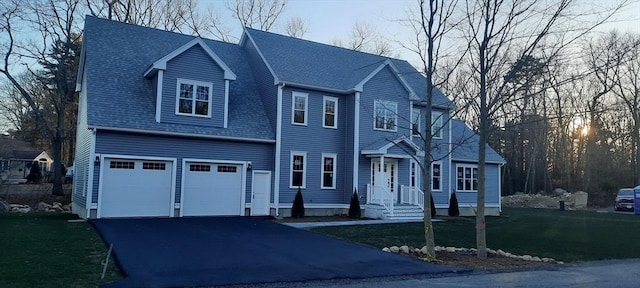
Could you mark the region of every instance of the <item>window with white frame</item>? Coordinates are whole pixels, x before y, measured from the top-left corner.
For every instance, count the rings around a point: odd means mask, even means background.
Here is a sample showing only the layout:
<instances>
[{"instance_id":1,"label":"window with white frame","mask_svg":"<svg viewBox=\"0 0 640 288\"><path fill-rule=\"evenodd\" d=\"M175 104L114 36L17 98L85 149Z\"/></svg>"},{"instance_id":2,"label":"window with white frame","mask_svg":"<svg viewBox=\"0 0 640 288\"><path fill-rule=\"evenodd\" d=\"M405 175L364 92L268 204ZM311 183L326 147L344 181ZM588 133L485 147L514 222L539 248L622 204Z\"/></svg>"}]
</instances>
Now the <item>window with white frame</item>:
<instances>
[{"instance_id":1,"label":"window with white frame","mask_svg":"<svg viewBox=\"0 0 640 288\"><path fill-rule=\"evenodd\" d=\"M374 107L374 129L379 130L396 131L397 113L397 103L388 101L375 100Z\"/></svg>"},{"instance_id":2,"label":"window with white frame","mask_svg":"<svg viewBox=\"0 0 640 288\"><path fill-rule=\"evenodd\" d=\"M213 88L212 83L181 79L177 79L177 101L176 114L209 117L211 116L211 95Z\"/></svg>"},{"instance_id":3,"label":"window with white frame","mask_svg":"<svg viewBox=\"0 0 640 288\"><path fill-rule=\"evenodd\" d=\"M421 188L420 180L420 168L418 164L415 160L411 160L410 165L410 186L413 187Z\"/></svg>"},{"instance_id":4,"label":"window with white frame","mask_svg":"<svg viewBox=\"0 0 640 288\"><path fill-rule=\"evenodd\" d=\"M441 174L441 170L442 166L440 162L433 162L431 168L432 180L431 182L433 191L438 191L442 190L441 185L441 178L442 180Z\"/></svg>"},{"instance_id":5,"label":"window with white frame","mask_svg":"<svg viewBox=\"0 0 640 288\"><path fill-rule=\"evenodd\" d=\"M412 111L412 117L411 121L412 127L411 135L414 136L419 136L420 134L420 109L416 108L413 108Z\"/></svg>"},{"instance_id":6,"label":"window with white frame","mask_svg":"<svg viewBox=\"0 0 640 288\"><path fill-rule=\"evenodd\" d=\"M323 127L328 128L337 128L337 120L338 102L338 98L334 97L324 96L323 99Z\"/></svg>"},{"instance_id":7,"label":"window with white frame","mask_svg":"<svg viewBox=\"0 0 640 288\"><path fill-rule=\"evenodd\" d=\"M478 170L477 165L457 165L457 171L456 175L457 181L457 191L468 192L477 192L478 186Z\"/></svg>"},{"instance_id":8,"label":"window with white frame","mask_svg":"<svg viewBox=\"0 0 640 288\"><path fill-rule=\"evenodd\" d=\"M434 138L438 138L438 139L442 138L443 122L443 116L442 112L434 111L432 113L432 134Z\"/></svg>"},{"instance_id":9,"label":"window with white frame","mask_svg":"<svg viewBox=\"0 0 640 288\"><path fill-rule=\"evenodd\" d=\"M336 154L326 154L322 153L322 178L321 189L336 189Z\"/></svg>"},{"instance_id":10,"label":"window with white frame","mask_svg":"<svg viewBox=\"0 0 640 288\"><path fill-rule=\"evenodd\" d=\"M306 188L306 176L305 178L306 170L306 152L291 152L291 161L290 188Z\"/></svg>"},{"instance_id":11,"label":"window with white frame","mask_svg":"<svg viewBox=\"0 0 640 288\"><path fill-rule=\"evenodd\" d=\"M304 93L296 92L292 92L292 124L301 125L307 125L308 94Z\"/></svg>"}]
</instances>

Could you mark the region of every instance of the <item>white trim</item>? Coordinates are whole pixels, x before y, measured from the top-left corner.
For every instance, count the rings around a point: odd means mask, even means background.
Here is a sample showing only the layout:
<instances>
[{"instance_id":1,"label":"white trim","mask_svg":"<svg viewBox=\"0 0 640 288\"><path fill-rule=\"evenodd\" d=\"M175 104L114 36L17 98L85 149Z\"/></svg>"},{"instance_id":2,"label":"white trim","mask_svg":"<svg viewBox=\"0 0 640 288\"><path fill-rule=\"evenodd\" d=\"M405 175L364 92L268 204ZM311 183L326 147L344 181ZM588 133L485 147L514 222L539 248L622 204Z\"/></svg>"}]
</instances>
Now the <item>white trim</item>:
<instances>
[{"instance_id":1,"label":"white trim","mask_svg":"<svg viewBox=\"0 0 640 288\"><path fill-rule=\"evenodd\" d=\"M477 165L478 161L477 159L470 159L456 158L452 158L452 161L457 162L456 164L467 164L471 165L473 164ZM485 161L486 164L503 165L505 164L505 162L491 161Z\"/></svg>"},{"instance_id":2,"label":"white trim","mask_svg":"<svg viewBox=\"0 0 640 288\"><path fill-rule=\"evenodd\" d=\"M256 43L255 42L250 34L249 34L247 29L245 28L239 44L240 45L246 41L245 36L250 40L254 48L271 74L274 80L274 85L278 85L282 84L284 87L284 83L280 83L276 74L269 63L267 61L263 54Z\"/></svg>"},{"instance_id":3,"label":"white trim","mask_svg":"<svg viewBox=\"0 0 640 288\"><path fill-rule=\"evenodd\" d=\"M402 136L394 140L377 149L367 150L361 150L361 154L365 155L374 154L387 154L388 150L389 149L394 146L401 142L405 143L412 148L416 152L416 156L421 157L425 155L424 151L412 141L405 136ZM404 155L398 158L410 158L410 156Z\"/></svg>"},{"instance_id":4,"label":"white trim","mask_svg":"<svg viewBox=\"0 0 640 288\"><path fill-rule=\"evenodd\" d=\"M292 91L291 102L291 124L294 125L307 126L308 124L308 101L309 103L308 96L310 94L294 91ZM304 113L304 118L303 123L299 123L295 122L295 110L296 112L295 101L296 97L300 97L304 98L305 102Z\"/></svg>"},{"instance_id":5,"label":"white trim","mask_svg":"<svg viewBox=\"0 0 640 288\"><path fill-rule=\"evenodd\" d=\"M96 130L91 130L90 141L89 161L88 166L89 164L88 170L86 191L85 198L86 196L85 203L85 208L87 211L87 218L90 218L90 212L93 201L92 202L93 193L95 166L96 164L94 160L96 156L100 155L95 153L96 135ZM101 180L101 174L98 179ZM78 173L77 169L74 173ZM86 119L82 121L86 121Z\"/></svg>"},{"instance_id":6,"label":"white trim","mask_svg":"<svg viewBox=\"0 0 640 288\"><path fill-rule=\"evenodd\" d=\"M245 216L246 189L247 161L221 160L211 159L189 158L183 158L182 163L181 184L182 182L180 193L181 197L180 202L181 207L179 217L183 217L184 207L183 202L184 204L185 195L184 191L185 187L185 176L187 171L186 167L186 163L190 162L203 163L218 164L222 164L241 165L240 171L241 175L241 187L240 216Z\"/></svg>"},{"instance_id":7,"label":"white trim","mask_svg":"<svg viewBox=\"0 0 640 288\"><path fill-rule=\"evenodd\" d=\"M288 81L277 81L273 84L276 85L284 85L292 87L306 89L311 90L315 90L321 92L325 92L337 94L350 94L356 92L362 92L355 89L338 89L320 86L307 84L303 83Z\"/></svg>"},{"instance_id":8,"label":"white trim","mask_svg":"<svg viewBox=\"0 0 640 288\"><path fill-rule=\"evenodd\" d=\"M363 154L368 158L379 158L380 156L384 156L385 158L400 159L412 159L415 157L408 155L400 154L396 154L376 153L371 153L365 154L365 152L370 152L370 150L363 150Z\"/></svg>"},{"instance_id":9,"label":"white trim","mask_svg":"<svg viewBox=\"0 0 640 288\"><path fill-rule=\"evenodd\" d=\"M274 202L275 204L279 203L279 193L281 178L280 180L281 168L281 148L282 131L283 111L283 89L284 85L278 85L277 88L277 110L276 131L275 152L274 179L273 184ZM279 216L279 212L276 206L275 217Z\"/></svg>"},{"instance_id":10,"label":"white trim","mask_svg":"<svg viewBox=\"0 0 640 288\"><path fill-rule=\"evenodd\" d=\"M408 184L409 182L409 187L416 187L420 189L422 189L422 184L421 180L422 172L419 162L412 158L409 163L409 179ZM415 186L412 186L411 177L412 179L412 172L415 173ZM412 169L416 169L413 172Z\"/></svg>"},{"instance_id":11,"label":"white trim","mask_svg":"<svg viewBox=\"0 0 640 288\"><path fill-rule=\"evenodd\" d=\"M103 192L104 176L105 171L104 170L107 165L104 159L119 159L138 160L142 160L163 161L172 162L171 183L170 202L170 206L169 217L174 217L175 195L176 178L177 164L177 158L162 157L146 156L128 155L116 154L99 154L100 164L100 169L98 191L98 200L96 209L97 209L96 217L101 219L101 205Z\"/></svg>"},{"instance_id":12,"label":"white trim","mask_svg":"<svg viewBox=\"0 0 640 288\"><path fill-rule=\"evenodd\" d=\"M163 84L163 70L159 70L157 75L156 92L156 108L155 119L157 123L160 123L161 119L162 94L163 92L162 88Z\"/></svg>"},{"instance_id":13,"label":"white trim","mask_svg":"<svg viewBox=\"0 0 640 288\"><path fill-rule=\"evenodd\" d=\"M355 92L354 99L354 114L353 147L353 163L352 186L352 190L356 190L359 185L359 159L360 155L359 151L360 139L360 92ZM349 191L352 193L354 191Z\"/></svg>"},{"instance_id":14,"label":"white trim","mask_svg":"<svg viewBox=\"0 0 640 288\"><path fill-rule=\"evenodd\" d=\"M448 152L449 152L447 157L449 162L448 163L447 171L448 171L447 175L448 179L448 186L449 202L451 198L451 194L452 194L454 189L452 189L454 184L452 181L452 162L453 147L452 138L452 127L451 123L452 123L451 119L450 114L447 114L448 120L446 122L448 126ZM458 183L455 183L456 187Z\"/></svg>"},{"instance_id":15,"label":"white trim","mask_svg":"<svg viewBox=\"0 0 640 288\"><path fill-rule=\"evenodd\" d=\"M291 151L290 153L289 168L289 188L306 188L307 164L308 160L307 156L307 152L299 151ZM302 181L302 185L300 186L294 186L292 185L293 175L293 167L294 163L293 162L294 156L303 156L303 160Z\"/></svg>"},{"instance_id":16,"label":"white trim","mask_svg":"<svg viewBox=\"0 0 640 288\"><path fill-rule=\"evenodd\" d=\"M398 122L398 103L394 101L376 99L374 100L373 111L373 130L379 131L392 132L397 132ZM393 117L395 118L394 122L393 129L378 128L376 126L376 106L379 102L384 107L386 111L390 111L393 113ZM395 105L395 111L392 111L387 107L390 105ZM385 127L386 125L386 112L385 112L384 118L385 122Z\"/></svg>"},{"instance_id":17,"label":"white trim","mask_svg":"<svg viewBox=\"0 0 640 288\"><path fill-rule=\"evenodd\" d=\"M433 161L431 164L431 170L430 168L431 176L431 191L434 192L442 192L443 190L443 166L442 161ZM433 180L435 176L434 175L434 165L436 165L436 164L440 166L439 187L440 185L439 189L434 189L433 184L434 186L434 182Z\"/></svg>"},{"instance_id":18,"label":"white trim","mask_svg":"<svg viewBox=\"0 0 640 288\"><path fill-rule=\"evenodd\" d=\"M208 139L223 140L241 141L245 142L268 143L275 143L275 140L267 139L250 138L236 137L226 136L210 135L206 135L186 133L175 132L161 131L157 131L140 129L124 128L114 127L98 126L92 125L87 128L94 129L135 133L152 135L171 136L175 136L188 137Z\"/></svg>"},{"instance_id":19,"label":"white trim","mask_svg":"<svg viewBox=\"0 0 640 288\"><path fill-rule=\"evenodd\" d=\"M252 186L251 195L251 202L249 203L245 203L245 208L247 208L247 204L249 204L250 214L252 217L254 214L253 203L255 199L254 196L254 188L256 187L255 182L255 175L258 174L268 174L268 176L270 180L270 182L273 181L272 174L272 172L268 170L253 170L252 173L252 183L251 188ZM269 187L269 192L267 195L267 207L268 207L266 216L267 215L269 215L271 206L271 187Z\"/></svg>"},{"instance_id":20,"label":"white trim","mask_svg":"<svg viewBox=\"0 0 640 288\"><path fill-rule=\"evenodd\" d=\"M323 96L322 115L322 127L325 128L337 129L338 127L339 101L337 97L327 96ZM325 118L327 114L326 109L326 103L331 101L334 102L334 125L332 126L326 126L325 123Z\"/></svg>"},{"instance_id":21,"label":"white trim","mask_svg":"<svg viewBox=\"0 0 640 288\"><path fill-rule=\"evenodd\" d=\"M209 57L219 66L223 69L224 73L224 79L231 80L236 80L236 76L230 68L218 57L216 53L211 50L208 45L205 44L203 38L197 37L192 40L181 46L165 56L156 61L152 64L150 68L145 71L144 76L147 77L151 76L155 71L166 70L167 62L181 54L196 45L200 45L200 46Z\"/></svg>"},{"instance_id":22,"label":"white trim","mask_svg":"<svg viewBox=\"0 0 640 288\"><path fill-rule=\"evenodd\" d=\"M229 80L225 80L225 90L224 109L224 115L223 126L224 128L228 128L228 118L229 110L228 112L229 100Z\"/></svg>"},{"instance_id":23,"label":"white trim","mask_svg":"<svg viewBox=\"0 0 640 288\"><path fill-rule=\"evenodd\" d=\"M83 81L86 77L85 70L86 49L87 48L83 47L81 49L81 53L78 67L76 83L75 88L75 92L81 92L83 87ZM82 40L84 44L85 38L84 40L84 35L83 33Z\"/></svg>"},{"instance_id":24,"label":"white trim","mask_svg":"<svg viewBox=\"0 0 640 288\"><path fill-rule=\"evenodd\" d=\"M500 210L501 213L502 211L502 184L502 169L503 165L499 165L498 170L498 185L497 183L498 189L498 203Z\"/></svg>"},{"instance_id":25,"label":"white trim","mask_svg":"<svg viewBox=\"0 0 640 288\"><path fill-rule=\"evenodd\" d=\"M212 108L213 100L212 102L213 94L213 83L193 80L181 78L177 78L176 85L176 97L175 114L177 115L197 117L210 118L212 117ZM193 85L193 93L191 101L193 101L192 106L192 113L184 113L179 111L180 103L180 94L181 84L189 85ZM205 102L201 100L197 100L197 86L203 87L207 87L209 90L207 110L207 114L205 115L194 113L196 112L197 102Z\"/></svg>"},{"instance_id":26,"label":"white trim","mask_svg":"<svg viewBox=\"0 0 640 288\"><path fill-rule=\"evenodd\" d=\"M337 173L337 154L335 153L322 153L321 155L321 159L320 188L324 190L335 190L337 181L336 179L338 174ZM333 159L333 171L330 172L333 174L332 179L332 186L330 187L325 187L323 186L324 182L324 173L328 171L324 171L324 160L325 158L329 158Z\"/></svg>"}]
</instances>

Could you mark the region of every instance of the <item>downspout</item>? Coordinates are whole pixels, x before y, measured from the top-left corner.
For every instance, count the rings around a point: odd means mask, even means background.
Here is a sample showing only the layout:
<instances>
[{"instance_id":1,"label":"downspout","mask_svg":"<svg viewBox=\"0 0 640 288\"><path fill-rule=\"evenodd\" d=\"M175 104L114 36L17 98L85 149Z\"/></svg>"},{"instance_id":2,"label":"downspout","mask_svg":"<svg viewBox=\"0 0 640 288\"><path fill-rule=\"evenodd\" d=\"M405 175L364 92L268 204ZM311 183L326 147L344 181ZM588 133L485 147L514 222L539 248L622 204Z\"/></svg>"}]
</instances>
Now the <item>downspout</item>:
<instances>
[{"instance_id":1,"label":"downspout","mask_svg":"<svg viewBox=\"0 0 640 288\"><path fill-rule=\"evenodd\" d=\"M354 114L353 112L354 118L353 153L353 168L352 191L357 189L359 185L358 181L359 173L359 136L360 128L359 130L360 124L360 113L359 109L360 105L360 92L355 92L354 105Z\"/></svg>"},{"instance_id":2,"label":"downspout","mask_svg":"<svg viewBox=\"0 0 640 288\"><path fill-rule=\"evenodd\" d=\"M276 134L275 153L274 192L275 216L279 218L279 195L280 181L281 159L281 142L282 120L282 90L286 84L282 83L283 84L278 85L277 98L277 115Z\"/></svg>"},{"instance_id":3,"label":"downspout","mask_svg":"<svg viewBox=\"0 0 640 288\"><path fill-rule=\"evenodd\" d=\"M448 117L449 120L447 121L448 127L448 143L449 141L448 147L449 145L448 152L449 150L448 157L448 163L449 161L448 170L448 181L449 187L448 192L449 196L448 198L448 202L450 205L452 190L453 192L453 188L457 184L451 181L452 177L451 175L456 173L452 166L452 156L453 152L452 137L452 123L451 110L449 110Z\"/></svg>"}]
</instances>

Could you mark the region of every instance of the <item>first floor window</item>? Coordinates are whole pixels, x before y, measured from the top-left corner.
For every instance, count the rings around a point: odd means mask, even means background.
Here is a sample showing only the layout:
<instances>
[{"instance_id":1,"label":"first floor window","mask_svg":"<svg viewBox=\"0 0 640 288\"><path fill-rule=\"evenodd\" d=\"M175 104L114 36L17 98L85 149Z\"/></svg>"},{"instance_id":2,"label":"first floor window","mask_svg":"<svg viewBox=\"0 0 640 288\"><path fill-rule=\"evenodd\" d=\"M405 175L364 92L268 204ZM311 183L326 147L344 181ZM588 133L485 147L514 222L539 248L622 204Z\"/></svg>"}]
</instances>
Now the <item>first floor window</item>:
<instances>
[{"instance_id":1,"label":"first floor window","mask_svg":"<svg viewBox=\"0 0 640 288\"><path fill-rule=\"evenodd\" d=\"M386 101L376 100L374 104L374 128L379 130L396 131L397 111L397 103L393 102Z\"/></svg>"},{"instance_id":2,"label":"first floor window","mask_svg":"<svg viewBox=\"0 0 640 288\"><path fill-rule=\"evenodd\" d=\"M305 184L306 153L302 152L292 152L291 157L291 177L290 188L295 188L299 187L304 188L306 183Z\"/></svg>"},{"instance_id":3,"label":"first floor window","mask_svg":"<svg viewBox=\"0 0 640 288\"><path fill-rule=\"evenodd\" d=\"M416 187L420 188L419 177L419 168L418 163L412 160L410 163L410 186L412 187Z\"/></svg>"},{"instance_id":4,"label":"first floor window","mask_svg":"<svg viewBox=\"0 0 640 288\"><path fill-rule=\"evenodd\" d=\"M177 113L180 114L203 116L210 116L210 102L211 98L212 84L203 82L185 80L179 79L178 82L178 102Z\"/></svg>"},{"instance_id":5,"label":"first floor window","mask_svg":"<svg viewBox=\"0 0 640 288\"><path fill-rule=\"evenodd\" d=\"M335 168L336 170L336 154L322 154L322 188L335 189L336 187Z\"/></svg>"},{"instance_id":6,"label":"first floor window","mask_svg":"<svg viewBox=\"0 0 640 288\"><path fill-rule=\"evenodd\" d=\"M476 192L478 187L478 179L477 181L478 174L478 170L477 166L473 165L464 165L460 166L457 166L457 191L467 191Z\"/></svg>"},{"instance_id":7,"label":"first floor window","mask_svg":"<svg viewBox=\"0 0 640 288\"><path fill-rule=\"evenodd\" d=\"M432 167L431 171L432 177L432 190L436 191L441 190L441 163L435 162L437 163L432 163Z\"/></svg>"}]
</instances>

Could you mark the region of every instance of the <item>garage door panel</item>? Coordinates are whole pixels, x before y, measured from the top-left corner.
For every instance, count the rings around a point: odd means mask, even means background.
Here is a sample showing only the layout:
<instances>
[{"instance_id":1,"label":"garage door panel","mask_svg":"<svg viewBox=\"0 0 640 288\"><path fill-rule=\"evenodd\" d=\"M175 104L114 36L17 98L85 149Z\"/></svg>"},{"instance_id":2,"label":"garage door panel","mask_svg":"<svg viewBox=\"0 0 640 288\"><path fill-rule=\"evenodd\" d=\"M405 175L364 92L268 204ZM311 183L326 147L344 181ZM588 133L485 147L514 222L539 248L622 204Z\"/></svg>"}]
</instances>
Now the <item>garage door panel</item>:
<instances>
[{"instance_id":1,"label":"garage door panel","mask_svg":"<svg viewBox=\"0 0 640 288\"><path fill-rule=\"evenodd\" d=\"M183 203L182 207L184 216L226 215L240 215L242 202L242 172L240 166L236 165L213 163L187 163L183 187L184 185Z\"/></svg>"},{"instance_id":2,"label":"garage door panel","mask_svg":"<svg viewBox=\"0 0 640 288\"><path fill-rule=\"evenodd\" d=\"M137 217L170 216L171 206L171 189L173 184L172 169L172 162L124 159L113 159L105 158L106 166L103 170L100 213L100 217Z\"/></svg>"}]
</instances>

